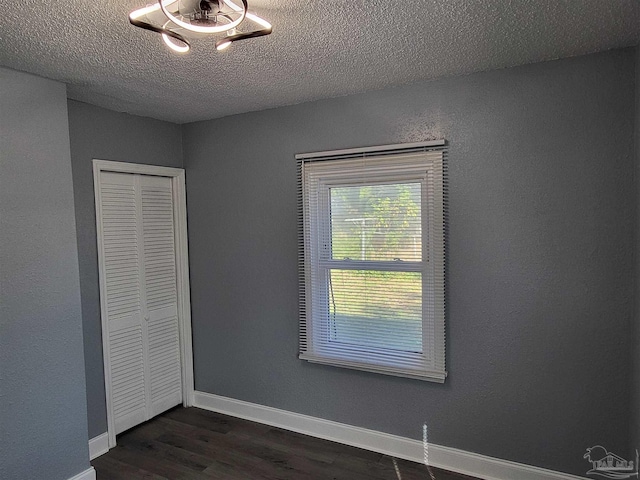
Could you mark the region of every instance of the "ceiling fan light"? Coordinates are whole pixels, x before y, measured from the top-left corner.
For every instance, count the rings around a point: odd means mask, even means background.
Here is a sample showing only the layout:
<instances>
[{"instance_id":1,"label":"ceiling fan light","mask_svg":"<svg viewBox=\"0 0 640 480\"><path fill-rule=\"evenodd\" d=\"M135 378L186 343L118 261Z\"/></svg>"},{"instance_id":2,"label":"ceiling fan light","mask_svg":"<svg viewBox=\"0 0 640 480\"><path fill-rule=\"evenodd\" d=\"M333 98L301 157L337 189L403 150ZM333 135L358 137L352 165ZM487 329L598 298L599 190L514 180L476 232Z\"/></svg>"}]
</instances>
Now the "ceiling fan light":
<instances>
[{"instance_id":1,"label":"ceiling fan light","mask_svg":"<svg viewBox=\"0 0 640 480\"><path fill-rule=\"evenodd\" d=\"M163 0L159 0L158 3L162 11L167 18L176 25L187 30L198 33L221 33L237 26L244 20L247 8L246 0L242 0L243 8L237 7L234 3L233 5L240 10L234 10L241 15L236 19L223 25L217 26L210 26L210 27L199 25L195 25L191 23L183 21L171 13L167 8L167 4Z\"/></svg>"},{"instance_id":2,"label":"ceiling fan light","mask_svg":"<svg viewBox=\"0 0 640 480\"><path fill-rule=\"evenodd\" d=\"M215 44L217 51L226 50L233 42L268 35L272 32L271 24L257 15L248 12L247 0L157 0L154 4L135 10L129 14L129 22L133 25L162 35L164 43L172 50L178 53L185 53L190 51L190 39L217 33L219 39Z\"/></svg>"},{"instance_id":3,"label":"ceiling fan light","mask_svg":"<svg viewBox=\"0 0 640 480\"><path fill-rule=\"evenodd\" d=\"M189 52L190 48L188 44L181 42L182 44L176 43L178 42L170 37L166 34L162 32L162 37L166 45L174 51L180 53L184 53Z\"/></svg>"},{"instance_id":4,"label":"ceiling fan light","mask_svg":"<svg viewBox=\"0 0 640 480\"><path fill-rule=\"evenodd\" d=\"M250 20L261 26L265 29L269 29L269 33L271 31L272 27L271 23L270 23L264 19L254 14L247 12L246 17Z\"/></svg>"},{"instance_id":5,"label":"ceiling fan light","mask_svg":"<svg viewBox=\"0 0 640 480\"><path fill-rule=\"evenodd\" d=\"M141 17L149 14L159 10L161 6L158 4L154 4L135 10L129 14L130 20L135 20ZM162 0L167 5L172 3L176 0Z\"/></svg>"},{"instance_id":6,"label":"ceiling fan light","mask_svg":"<svg viewBox=\"0 0 640 480\"><path fill-rule=\"evenodd\" d=\"M225 50L226 49L231 45L232 41L227 39L224 39L217 42L216 43L216 49L219 51Z\"/></svg>"}]
</instances>

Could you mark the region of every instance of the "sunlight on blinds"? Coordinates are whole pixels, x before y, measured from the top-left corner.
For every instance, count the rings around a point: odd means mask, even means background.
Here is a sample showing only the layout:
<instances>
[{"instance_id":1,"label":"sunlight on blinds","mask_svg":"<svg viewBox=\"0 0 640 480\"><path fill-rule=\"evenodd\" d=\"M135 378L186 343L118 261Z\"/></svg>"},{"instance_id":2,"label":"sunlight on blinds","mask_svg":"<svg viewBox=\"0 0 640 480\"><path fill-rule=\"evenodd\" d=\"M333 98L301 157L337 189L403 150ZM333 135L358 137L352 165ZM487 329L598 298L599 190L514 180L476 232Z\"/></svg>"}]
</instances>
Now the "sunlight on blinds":
<instances>
[{"instance_id":1,"label":"sunlight on blinds","mask_svg":"<svg viewBox=\"0 0 640 480\"><path fill-rule=\"evenodd\" d=\"M335 270L330 271L329 340L333 343L342 343L415 352L422 352L422 301L421 274L417 272L395 272L352 270Z\"/></svg>"},{"instance_id":2,"label":"sunlight on blinds","mask_svg":"<svg viewBox=\"0 0 640 480\"><path fill-rule=\"evenodd\" d=\"M421 187L419 183L370 185L349 187L335 187L330 189L332 254L333 259L384 260L406 260L419 261L422 257L421 234Z\"/></svg>"}]
</instances>

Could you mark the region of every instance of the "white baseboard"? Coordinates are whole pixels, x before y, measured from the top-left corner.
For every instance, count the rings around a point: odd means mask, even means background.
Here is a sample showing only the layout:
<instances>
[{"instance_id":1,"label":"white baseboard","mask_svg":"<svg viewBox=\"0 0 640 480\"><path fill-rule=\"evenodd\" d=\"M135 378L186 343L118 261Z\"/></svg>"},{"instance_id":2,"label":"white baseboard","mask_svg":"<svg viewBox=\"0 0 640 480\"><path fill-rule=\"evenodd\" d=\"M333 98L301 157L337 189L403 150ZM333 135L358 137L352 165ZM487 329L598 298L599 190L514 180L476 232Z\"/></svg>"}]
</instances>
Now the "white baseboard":
<instances>
[{"instance_id":1,"label":"white baseboard","mask_svg":"<svg viewBox=\"0 0 640 480\"><path fill-rule=\"evenodd\" d=\"M89 440L89 453L90 461L108 452L109 450L109 444L108 431Z\"/></svg>"},{"instance_id":2,"label":"white baseboard","mask_svg":"<svg viewBox=\"0 0 640 480\"><path fill-rule=\"evenodd\" d=\"M86 470L68 479L69 480L96 480L96 473L93 467L91 467Z\"/></svg>"},{"instance_id":3,"label":"white baseboard","mask_svg":"<svg viewBox=\"0 0 640 480\"><path fill-rule=\"evenodd\" d=\"M269 407L207 393L195 391L193 406L200 408L277 427L296 432L373 451L387 455L424 464L425 450L421 441L380 432ZM528 465L429 443L427 448L428 452L429 465L440 468L488 480L584 480L585 478Z\"/></svg>"}]
</instances>

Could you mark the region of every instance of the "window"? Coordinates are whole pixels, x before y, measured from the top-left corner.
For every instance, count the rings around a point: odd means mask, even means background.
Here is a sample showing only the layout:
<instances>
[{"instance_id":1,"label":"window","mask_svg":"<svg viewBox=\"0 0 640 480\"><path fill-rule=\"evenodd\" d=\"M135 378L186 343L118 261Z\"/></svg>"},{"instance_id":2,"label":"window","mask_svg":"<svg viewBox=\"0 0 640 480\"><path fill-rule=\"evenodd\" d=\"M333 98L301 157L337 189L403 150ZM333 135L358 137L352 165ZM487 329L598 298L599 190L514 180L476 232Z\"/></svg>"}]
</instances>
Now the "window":
<instances>
[{"instance_id":1,"label":"window","mask_svg":"<svg viewBox=\"0 0 640 480\"><path fill-rule=\"evenodd\" d=\"M317 154L298 156L301 193L301 239L300 358L314 362L442 382L446 376L444 357L444 227L443 142L426 146L411 146L413 151L401 151L402 145L357 151L332 152L332 156Z\"/></svg>"}]
</instances>

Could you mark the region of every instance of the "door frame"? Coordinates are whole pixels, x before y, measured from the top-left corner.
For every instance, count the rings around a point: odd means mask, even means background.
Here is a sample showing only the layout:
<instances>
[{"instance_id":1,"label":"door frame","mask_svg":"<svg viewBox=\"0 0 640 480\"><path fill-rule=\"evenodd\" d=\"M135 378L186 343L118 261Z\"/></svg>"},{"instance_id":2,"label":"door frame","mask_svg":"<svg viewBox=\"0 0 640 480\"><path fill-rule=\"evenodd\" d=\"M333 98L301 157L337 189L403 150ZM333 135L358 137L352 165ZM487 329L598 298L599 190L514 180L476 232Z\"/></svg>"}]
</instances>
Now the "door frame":
<instances>
[{"instance_id":1,"label":"door frame","mask_svg":"<svg viewBox=\"0 0 640 480\"><path fill-rule=\"evenodd\" d=\"M189 272L185 176L185 169L177 168L93 159L93 170L96 216L96 227L101 314L103 358L106 402L107 411L108 443L109 448L116 447L116 437L111 392L109 336L104 334L107 330L106 290L105 266L102 221L100 181L101 172L114 172L169 177L171 181L173 201L174 224L174 241L176 256L176 270L178 313L178 322L179 326L182 388L183 405L188 408L194 404L194 380Z\"/></svg>"}]
</instances>

